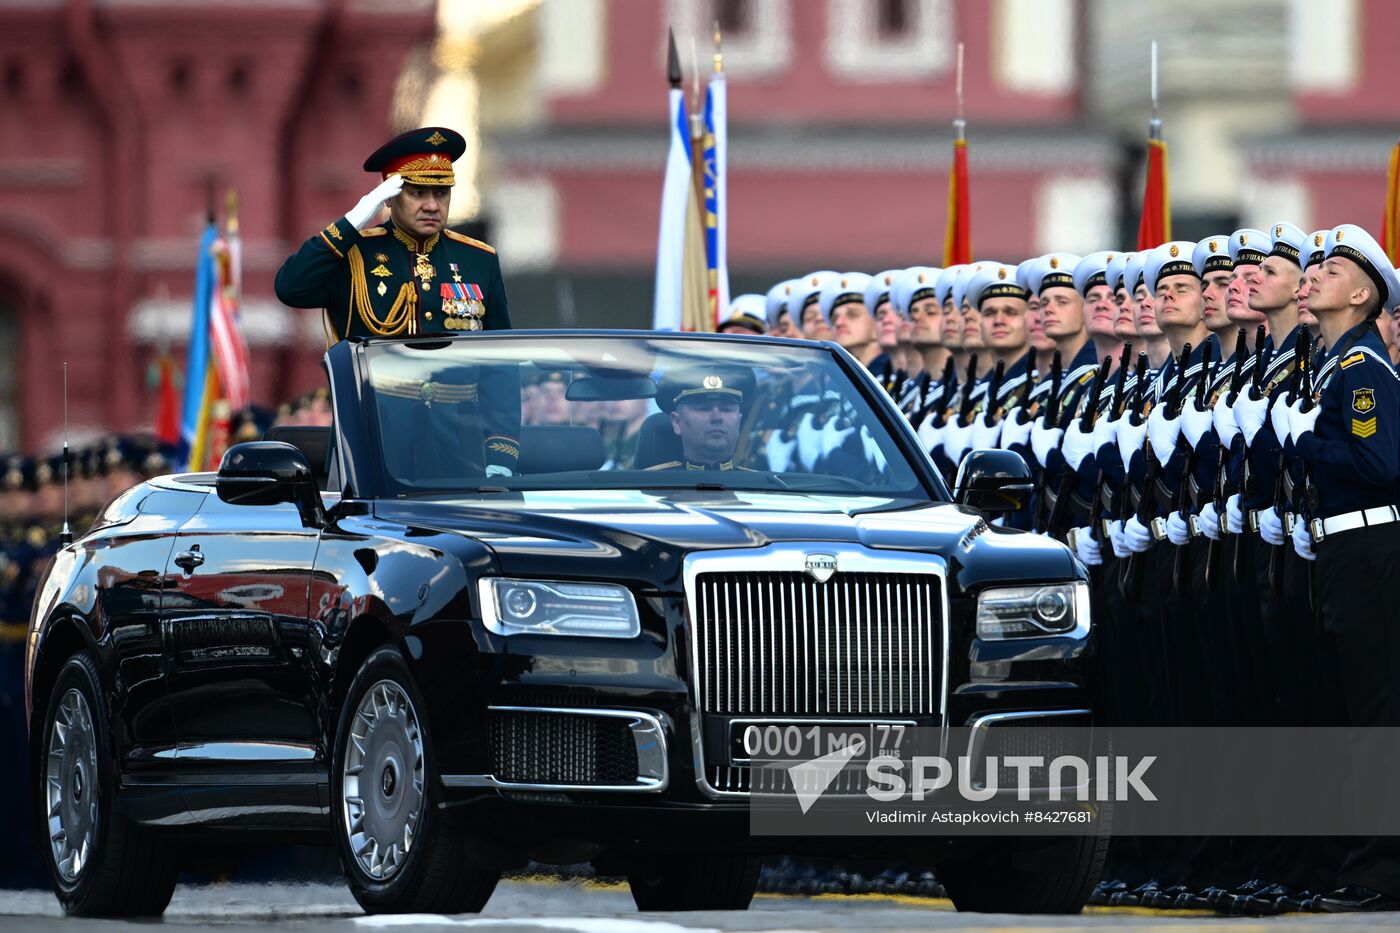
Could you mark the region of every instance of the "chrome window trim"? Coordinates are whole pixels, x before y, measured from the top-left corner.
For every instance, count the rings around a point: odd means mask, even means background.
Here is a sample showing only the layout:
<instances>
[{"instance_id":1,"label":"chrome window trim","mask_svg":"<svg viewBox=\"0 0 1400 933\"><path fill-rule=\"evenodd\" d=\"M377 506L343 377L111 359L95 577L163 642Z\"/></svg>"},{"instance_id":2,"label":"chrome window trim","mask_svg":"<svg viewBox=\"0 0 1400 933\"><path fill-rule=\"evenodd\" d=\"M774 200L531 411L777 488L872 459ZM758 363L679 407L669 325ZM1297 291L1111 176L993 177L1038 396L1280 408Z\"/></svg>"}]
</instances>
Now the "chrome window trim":
<instances>
[{"instance_id":1,"label":"chrome window trim","mask_svg":"<svg viewBox=\"0 0 1400 933\"><path fill-rule=\"evenodd\" d=\"M695 764L695 782L702 795L714 798L749 798L749 792L720 790L710 785L706 777L701 706L697 626L692 609L695 603L696 581L701 573L748 572L806 572L806 557L813 553L835 556L838 572L924 574L939 579L941 645L939 699L940 747L946 748L948 733L947 711L950 657L950 605L947 581L947 560L939 555L917 552L879 550L858 545L818 542L782 542L763 547L692 552L683 558L683 580L685 599L685 621L690 650L690 735Z\"/></svg>"},{"instance_id":2,"label":"chrome window trim","mask_svg":"<svg viewBox=\"0 0 1400 933\"><path fill-rule=\"evenodd\" d=\"M487 706L487 712L514 712L577 715L631 720L630 726L638 757L638 775L636 783L623 785L557 784L503 781L490 774L445 774L441 776L443 786L449 788L486 788L508 790L555 791L579 793L608 792L631 792L660 793L669 786L668 750L665 729L657 716L640 711L586 708L519 706Z\"/></svg>"}]
</instances>

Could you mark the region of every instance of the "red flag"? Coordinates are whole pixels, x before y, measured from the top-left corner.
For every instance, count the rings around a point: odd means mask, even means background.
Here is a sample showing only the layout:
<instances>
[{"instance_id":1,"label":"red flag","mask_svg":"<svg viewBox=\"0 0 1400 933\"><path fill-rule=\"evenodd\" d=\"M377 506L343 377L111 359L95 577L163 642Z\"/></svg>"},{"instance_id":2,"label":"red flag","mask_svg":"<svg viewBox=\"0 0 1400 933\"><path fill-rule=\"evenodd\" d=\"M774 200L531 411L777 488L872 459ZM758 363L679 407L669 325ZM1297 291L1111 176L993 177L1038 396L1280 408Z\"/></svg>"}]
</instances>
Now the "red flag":
<instances>
[{"instance_id":1,"label":"red flag","mask_svg":"<svg viewBox=\"0 0 1400 933\"><path fill-rule=\"evenodd\" d=\"M1165 142L1158 138L1150 138L1148 142L1148 158L1146 182L1136 248L1140 251L1148 250L1167 242L1171 239L1171 225L1167 162L1167 148Z\"/></svg>"},{"instance_id":2,"label":"red flag","mask_svg":"<svg viewBox=\"0 0 1400 933\"><path fill-rule=\"evenodd\" d=\"M158 360L158 405L154 431L160 444L174 446L178 445L181 439L180 420L181 399L175 385L174 362L167 353L162 353Z\"/></svg>"},{"instance_id":3,"label":"red flag","mask_svg":"<svg viewBox=\"0 0 1400 933\"><path fill-rule=\"evenodd\" d=\"M954 143L953 160L949 182L948 210L943 261L944 268L957 264L965 264L971 262L969 187L966 139L956 139Z\"/></svg>"},{"instance_id":4,"label":"red flag","mask_svg":"<svg viewBox=\"0 0 1400 933\"><path fill-rule=\"evenodd\" d=\"M1388 167L1387 188L1383 217L1382 245L1392 264L1400 263L1397 258L1400 254L1400 143L1396 143L1392 150Z\"/></svg>"}]
</instances>

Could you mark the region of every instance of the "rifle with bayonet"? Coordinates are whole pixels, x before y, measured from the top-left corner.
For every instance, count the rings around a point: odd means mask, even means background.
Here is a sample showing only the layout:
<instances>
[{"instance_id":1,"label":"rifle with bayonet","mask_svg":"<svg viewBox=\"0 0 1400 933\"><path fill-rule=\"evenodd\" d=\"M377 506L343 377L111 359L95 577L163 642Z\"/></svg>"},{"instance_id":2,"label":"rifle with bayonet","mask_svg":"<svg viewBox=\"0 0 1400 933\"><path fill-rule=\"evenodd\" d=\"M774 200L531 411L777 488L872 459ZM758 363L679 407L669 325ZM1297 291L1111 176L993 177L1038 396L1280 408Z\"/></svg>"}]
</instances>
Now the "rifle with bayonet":
<instances>
[{"instance_id":1,"label":"rifle with bayonet","mask_svg":"<svg viewBox=\"0 0 1400 933\"><path fill-rule=\"evenodd\" d=\"M967 373L967 378L961 398L957 423L958 427L966 427L970 424L973 406L973 394L976 386L978 365L978 357L976 353L972 353L969 358Z\"/></svg>"},{"instance_id":2,"label":"rifle with bayonet","mask_svg":"<svg viewBox=\"0 0 1400 933\"><path fill-rule=\"evenodd\" d=\"M1166 462L1172 456L1172 451L1154 452L1149 439L1144 442L1143 450L1146 466L1142 490L1138 500L1137 519L1140 524L1151 528L1154 522L1153 509L1155 499L1154 491L1161 471ZM1165 417L1169 419L1179 417L1191 346L1188 342L1184 347L1177 363L1177 371L1164 396ZM1134 598L1141 583L1141 553L1133 552L1124 563L1120 578L1120 585L1125 595Z\"/></svg>"},{"instance_id":3,"label":"rifle with bayonet","mask_svg":"<svg viewBox=\"0 0 1400 933\"><path fill-rule=\"evenodd\" d=\"M1133 428L1142 425L1149 368L1146 352L1139 352L1135 369L1135 381L1131 399L1125 411L1125 417L1129 418ZM1120 493L1115 520L1121 524L1126 522L1133 515L1132 488L1129 471L1131 464L1125 460L1124 465L1124 486Z\"/></svg>"},{"instance_id":4,"label":"rifle with bayonet","mask_svg":"<svg viewBox=\"0 0 1400 933\"><path fill-rule=\"evenodd\" d=\"M1219 580L1219 561L1223 534L1227 533L1226 516L1226 490L1228 478L1228 465L1233 443L1229 449L1220 444L1219 457L1211 498L1215 510L1219 534L1209 537L1206 560L1205 577L1208 589L1214 590ZM1230 387L1225 400L1226 406L1233 406L1242 390L1245 376L1245 358L1248 352L1246 329L1242 327L1238 331L1234 354L1234 368L1231 373Z\"/></svg>"},{"instance_id":5,"label":"rifle with bayonet","mask_svg":"<svg viewBox=\"0 0 1400 933\"><path fill-rule=\"evenodd\" d=\"M988 390L985 396L982 411L988 424L993 423L994 416L998 417L996 409L996 400L999 395L1004 379L1005 371L1005 361L998 360L988 384Z\"/></svg>"},{"instance_id":6,"label":"rifle with bayonet","mask_svg":"<svg viewBox=\"0 0 1400 933\"><path fill-rule=\"evenodd\" d=\"M1269 347L1266 327L1260 324L1256 332L1256 351L1253 363L1249 396L1251 400L1258 400L1262 394L1262 383L1267 364L1266 353ZM1238 493L1243 501L1248 495L1249 474L1248 467L1248 446L1242 432L1238 439L1240 448L1240 465L1238 479ZM1232 574L1236 584L1243 580L1244 571L1241 539L1244 535L1238 535L1233 543L1235 547L1232 564Z\"/></svg>"},{"instance_id":7,"label":"rifle with bayonet","mask_svg":"<svg viewBox=\"0 0 1400 933\"><path fill-rule=\"evenodd\" d=\"M1304 361L1307 354L1305 340L1306 328L1300 328L1295 335L1294 346L1294 368L1290 375L1286 401L1289 406L1297 402L1306 368ZM1287 438L1281 438L1273 498L1273 507L1282 522L1286 513L1287 499L1286 478L1288 463L1285 447ZM1284 551L1288 543L1270 546L1268 575L1271 589L1277 594L1283 591L1283 567ZM1283 404L1283 400L1275 400L1274 404Z\"/></svg>"},{"instance_id":8,"label":"rifle with bayonet","mask_svg":"<svg viewBox=\"0 0 1400 933\"><path fill-rule=\"evenodd\" d=\"M1116 380L1108 414L1110 421L1121 416L1126 399L1126 382L1131 357L1132 341L1125 341L1122 348ZM1090 507L1089 529L1091 537L1101 545L1105 542L1102 523L1106 477L1105 472L1100 466L1096 476Z\"/></svg>"},{"instance_id":9,"label":"rifle with bayonet","mask_svg":"<svg viewBox=\"0 0 1400 933\"><path fill-rule=\"evenodd\" d=\"M1056 350L1052 358L1050 377L1050 393L1041 413L1047 428L1055 428L1059 419L1059 406L1063 372L1060 351ZM1041 493L1037 500L1033 526L1036 530L1045 530L1048 518L1046 512L1048 497L1048 490L1045 483L1048 473L1047 465L1042 464L1042 476Z\"/></svg>"},{"instance_id":10,"label":"rifle with bayonet","mask_svg":"<svg viewBox=\"0 0 1400 933\"><path fill-rule=\"evenodd\" d=\"M950 355L945 364L940 385L940 394L937 400L931 404L921 404L917 410L915 418L911 423L916 430L921 426L924 420L931 416L935 418L935 427L941 427L942 412L946 411L957 385L956 374L956 366L954 358Z\"/></svg>"},{"instance_id":11,"label":"rifle with bayonet","mask_svg":"<svg viewBox=\"0 0 1400 933\"><path fill-rule=\"evenodd\" d=\"M1198 447L1193 446L1187 457L1180 483L1177 490L1173 511L1185 516L1188 505L1194 509L1199 507L1199 502L1189 503L1188 485L1193 478L1199 463ZM1212 366L1213 345L1207 341L1205 345L1199 380L1195 388L1195 407L1204 412L1213 373ZM1172 586L1174 594L1180 595L1185 588L1186 562L1190 541L1185 544L1176 546L1173 563ZM1194 518L1186 518L1188 527L1194 522Z\"/></svg>"},{"instance_id":12,"label":"rifle with bayonet","mask_svg":"<svg viewBox=\"0 0 1400 933\"><path fill-rule=\"evenodd\" d=\"M1046 534L1062 538L1064 529L1061 527L1068 510L1069 499L1072 493L1076 477L1076 471L1066 463L1060 482L1058 493L1046 527ZM1092 431L1096 417L1098 405L1112 365L1112 356L1105 356L1096 374L1087 403L1081 414L1079 426L1081 433L1087 434ZM1057 530L1062 534L1056 535Z\"/></svg>"}]
</instances>

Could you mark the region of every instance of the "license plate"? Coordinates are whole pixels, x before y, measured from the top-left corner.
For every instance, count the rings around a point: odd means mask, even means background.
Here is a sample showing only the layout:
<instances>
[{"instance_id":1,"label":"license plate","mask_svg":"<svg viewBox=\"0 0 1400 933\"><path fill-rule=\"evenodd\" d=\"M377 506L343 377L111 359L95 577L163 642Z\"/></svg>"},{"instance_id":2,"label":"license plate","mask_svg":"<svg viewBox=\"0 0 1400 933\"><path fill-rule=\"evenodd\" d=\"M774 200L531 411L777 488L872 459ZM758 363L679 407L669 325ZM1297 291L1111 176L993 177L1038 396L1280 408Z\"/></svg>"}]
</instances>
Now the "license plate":
<instances>
[{"instance_id":1,"label":"license plate","mask_svg":"<svg viewBox=\"0 0 1400 933\"><path fill-rule=\"evenodd\" d=\"M845 720L754 720L734 719L729 723L729 743L731 764L742 764L754 761L805 761L855 747L851 762L864 762L873 757L890 756L898 758L909 739L908 732L916 725L911 721L891 721L869 722Z\"/></svg>"}]
</instances>

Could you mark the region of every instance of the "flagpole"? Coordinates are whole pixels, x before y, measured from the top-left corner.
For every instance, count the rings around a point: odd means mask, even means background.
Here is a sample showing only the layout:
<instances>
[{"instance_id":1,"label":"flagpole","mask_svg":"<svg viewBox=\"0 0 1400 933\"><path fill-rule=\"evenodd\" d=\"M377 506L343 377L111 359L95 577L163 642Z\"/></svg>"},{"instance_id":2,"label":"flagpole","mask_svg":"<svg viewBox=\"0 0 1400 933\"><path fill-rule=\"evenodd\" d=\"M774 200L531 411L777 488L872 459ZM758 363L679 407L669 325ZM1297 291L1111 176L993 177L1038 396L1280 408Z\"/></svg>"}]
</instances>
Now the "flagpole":
<instances>
[{"instance_id":1,"label":"flagpole","mask_svg":"<svg viewBox=\"0 0 1400 933\"><path fill-rule=\"evenodd\" d=\"M1149 125L1149 139L1160 140L1162 123L1160 116L1158 86L1158 42L1154 39L1151 43L1150 70L1151 119Z\"/></svg>"},{"instance_id":2,"label":"flagpole","mask_svg":"<svg viewBox=\"0 0 1400 933\"><path fill-rule=\"evenodd\" d=\"M955 87L956 109L954 122L953 158L949 175L949 189L943 260L944 267L971 261L970 237L969 197L964 89L964 43L959 42L957 48Z\"/></svg>"},{"instance_id":3,"label":"flagpole","mask_svg":"<svg viewBox=\"0 0 1400 933\"><path fill-rule=\"evenodd\" d=\"M964 43L960 41L957 46L956 75L956 114L954 123L955 139L960 142L965 142L966 123L964 109Z\"/></svg>"}]
</instances>

